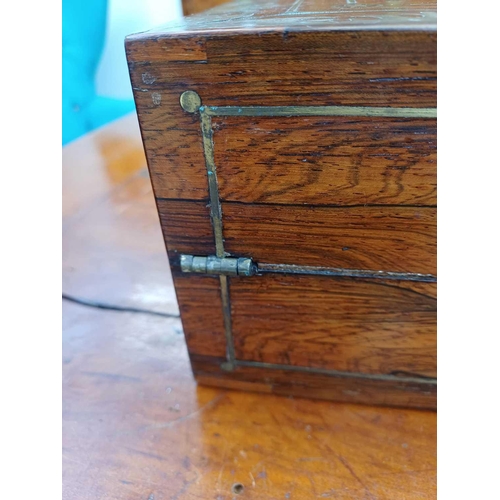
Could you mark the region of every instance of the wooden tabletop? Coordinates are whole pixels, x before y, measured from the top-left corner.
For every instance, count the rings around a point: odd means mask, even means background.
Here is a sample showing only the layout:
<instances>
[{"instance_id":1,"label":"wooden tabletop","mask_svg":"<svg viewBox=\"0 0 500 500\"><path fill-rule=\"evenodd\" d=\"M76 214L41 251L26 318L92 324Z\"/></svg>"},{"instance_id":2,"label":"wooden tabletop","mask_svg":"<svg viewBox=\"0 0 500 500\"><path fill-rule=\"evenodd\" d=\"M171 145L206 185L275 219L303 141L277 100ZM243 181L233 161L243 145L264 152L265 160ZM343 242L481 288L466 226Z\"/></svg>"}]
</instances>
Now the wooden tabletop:
<instances>
[{"instance_id":1,"label":"wooden tabletop","mask_svg":"<svg viewBox=\"0 0 500 500\"><path fill-rule=\"evenodd\" d=\"M152 500L175 499L428 499L436 497L436 413L430 412L361 406L234 391L197 386L192 377L176 301L135 115L130 115L68 145L63 151L63 292L71 298L94 305L84 305L68 300L63 301L63 496L64 500L117 499Z\"/></svg>"}]
</instances>

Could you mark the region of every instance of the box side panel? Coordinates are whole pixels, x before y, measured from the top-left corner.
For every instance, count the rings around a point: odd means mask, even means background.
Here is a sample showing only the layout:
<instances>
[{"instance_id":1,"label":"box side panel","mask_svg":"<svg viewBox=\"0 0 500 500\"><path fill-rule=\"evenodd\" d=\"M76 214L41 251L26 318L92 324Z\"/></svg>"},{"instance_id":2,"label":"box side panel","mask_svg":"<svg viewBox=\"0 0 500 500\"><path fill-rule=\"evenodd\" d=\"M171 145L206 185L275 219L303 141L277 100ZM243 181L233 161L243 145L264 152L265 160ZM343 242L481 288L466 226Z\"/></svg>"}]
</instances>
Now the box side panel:
<instances>
[{"instance_id":1,"label":"box side panel","mask_svg":"<svg viewBox=\"0 0 500 500\"><path fill-rule=\"evenodd\" d=\"M310 325L316 312L323 315L325 323L343 325L344 337L353 341L349 348L331 350L331 355L316 360L317 350L300 346L307 328L293 330L284 318L269 319L270 331L262 331L258 323L272 313L269 307L291 314L297 306L276 288L273 300L266 302L261 286L273 288L272 281L231 283L224 299L223 279L179 274L179 254L212 255L217 245L211 218L220 193L208 190L207 149L215 141L212 175L219 175L222 198L222 239L218 243L220 251L275 263L326 265L364 269L424 273L434 273L435 187L432 182L435 138L431 130L417 122L381 120L377 145L369 147L375 138L366 121L326 120L323 130L320 122L297 120L283 124L285 144L266 145L266 139L279 121L225 120L219 107L332 106L406 108L433 108L436 104L435 34L427 32L336 32L212 35L208 32L176 37L167 36L134 37L126 44L130 71L147 158L171 264L193 368L199 379L225 384L248 383L277 392L345 400L428 407L434 405L435 385L423 378L403 380L385 372L411 372L414 367L421 375L432 374L430 318L434 313L432 298L410 299L405 290L392 294L374 293L360 283L348 291L340 287L320 289L326 309L311 308ZM417 355L416 361L399 362L392 354L385 365L377 350L391 337ZM336 143L334 155L322 154L320 166L307 165L302 173L294 163L302 149L311 159L330 138ZM294 371L296 367L307 370L313 364L367 371L343 377ZM368 334L350 334L349 304L364 310ZM337 179L356 178L350 152L357 154L364 174L342 191L325 177L331 174ZM290 371L245 365L250 358L280 361L288 350ZM186 112L178 100L186 90L198 92L203 107ZM257 133L248 143L217 149L220 136L233 141L232 127L240 138ZM293 291L290 297L311 294L320 281L313 277L310 286ZM243 359L227 364L226 357L232 348L225 340L229 339ZM323 201L341 193L336 202L348 208L325 206ZM237 173L239 159L246 166L258 165L253 172ZM243 311L253 300L259 306L253 318ZM353 205L357 188L368 200ZM301 175L318 176L308 186ZM273 194L272 183L264 184L271 177L279 188ZM365 340L375 346L373 351L362 344ZM269 177L263 174L266 168L275 169ZM261 347L271 333L275 339ZM314 194L323 185L330 185L325 191ZM415 331L407 326L413 317ZM320 338L323 332L319 325L316 332ZM312 202L318 207L300 206ZM388 196L383 193L385 178Z\"/></svg>"}]
</instances>

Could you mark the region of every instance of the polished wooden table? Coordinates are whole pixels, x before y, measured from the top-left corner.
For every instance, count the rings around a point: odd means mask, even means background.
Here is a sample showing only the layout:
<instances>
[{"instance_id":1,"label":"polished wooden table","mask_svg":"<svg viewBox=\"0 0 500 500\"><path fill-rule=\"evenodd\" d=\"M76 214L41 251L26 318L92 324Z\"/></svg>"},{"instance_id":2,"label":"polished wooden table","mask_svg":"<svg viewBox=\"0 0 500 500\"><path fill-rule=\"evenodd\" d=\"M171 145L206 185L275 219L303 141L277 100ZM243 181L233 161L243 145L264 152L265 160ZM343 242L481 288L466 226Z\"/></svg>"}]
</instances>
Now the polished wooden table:
<instances>
[{"instance_id":1,"label":"polished wooden table","mask_svg":"<svg viewBox=\"0 0 500 500\"><path fill-rule=\"evenodd\" d=\"M196 386L191 373L175 297L135 115L130 115L68 145L63 151L63 291L69 298L63 301L63 499L68 500L107 499L161 500L166 499L305 499L324 498L347 499L424 499L436 497L436 413L430 412L352 405Z\"/></svg>"}]
</instances>

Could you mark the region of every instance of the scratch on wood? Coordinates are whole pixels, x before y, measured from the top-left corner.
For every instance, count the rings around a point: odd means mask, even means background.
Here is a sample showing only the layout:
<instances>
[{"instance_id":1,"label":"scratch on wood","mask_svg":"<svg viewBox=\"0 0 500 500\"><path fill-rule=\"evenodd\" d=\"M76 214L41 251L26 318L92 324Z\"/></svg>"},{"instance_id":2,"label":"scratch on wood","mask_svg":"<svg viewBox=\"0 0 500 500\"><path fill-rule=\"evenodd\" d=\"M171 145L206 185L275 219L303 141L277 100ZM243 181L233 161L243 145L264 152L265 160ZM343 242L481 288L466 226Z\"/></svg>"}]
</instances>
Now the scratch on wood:
<instances>
[{"instance_id":1,"label":"scratch on wood","mask_svg":"<svg viewBox=\"0 0 500 500\"><path fill-rule=\"evenodd\" d=\"M308 471L304 471L311 485L313 492L314 496L317 497L318 495L313 477L311 475Z\"/></svg>"},{"instance_id":2,"label":"scratch on wood","mask_svg":"<svg viewBox=\"0 0 500 500\"><path fill-rule=\"evenodd\" d=\"M352 468L347 460L341 455L337 455L338 459L363 488L372 500L375 500L375 498L369 489L363 482L356 474Z\"/></svg>"},{"instance_id":3,"label":"scratch on wood","mask_svg":"<svg viewBox=\"0 0 500 500\"><path fill-rule=\"evenodd\" d=\"M224 469L226 460L227 448L227 441L225 441L225 443L223 451L222 463L217 480L216 485L217 483L217 492L220 493L221 489L221 485L222 473Z\"/></svg>"},{"instance_id":4,"label":"scratch on wood","mask_svg":"<svg viewBox=\"0 0 500 500\"><path fill-rule=\"evenodd\" d=\"M197 410L190 413L184 416L182 416L174 420L167 422L150 425L145 427L145 429L158 429L169 428L173 427L179 423L188 420L213 407L225 396L221 394Z\"/></svg>"},{"instance_id":5,"label":"scratch on wood","mask_svg":"<svg viewBox=\"0 0 500 500\"><path fill-rule=\"evenodd\" d=\"M141 382L141 378L123 375L112 373L98 372L86 371L82 371L81 374L93 377L103 378L111 381L122 382Z\"/></svg>"},{"instance_id":6,"label":"scratch on wood","mask_svg":"<svg viewBox=\"0 0 500 500\"><path fill-rule=\"evenodd\" d=\"M311 462L322 461L326 461L328 460L323 457L303 457L298 459L298 462Z\"/></svg>"}]
</instances>

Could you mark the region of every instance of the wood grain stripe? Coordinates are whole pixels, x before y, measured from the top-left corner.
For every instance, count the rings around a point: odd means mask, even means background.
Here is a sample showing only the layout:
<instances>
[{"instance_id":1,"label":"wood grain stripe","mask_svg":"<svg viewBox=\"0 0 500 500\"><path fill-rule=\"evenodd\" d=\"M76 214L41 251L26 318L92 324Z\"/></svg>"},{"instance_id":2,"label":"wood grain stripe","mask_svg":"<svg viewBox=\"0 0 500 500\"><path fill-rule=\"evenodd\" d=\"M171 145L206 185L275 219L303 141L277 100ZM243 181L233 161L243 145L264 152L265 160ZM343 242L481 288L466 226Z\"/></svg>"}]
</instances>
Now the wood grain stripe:
<instances>
[{"instance_id":1,"label":"wood grain stripe","mask_svg":"<svg viewBox=\"0 0 500 500\"><path fill-rule=\"evenodd\" d=\"M275 205L249 205L224 202L222 206L224 225L225 249L232 255L250 257L257 262L334 267L339 268L415 273L436 275L436 208L391 207L341 208Z\"/></svg>"},{"instance_id":2,"label":"wood grain stripe","mask_svg":"<svg viewBox=\"0 0 500 500\"><path fill-rule=\"evenodd\" d=\"M374 204L428 206L436 205L437 180L436 169L436 119L426 119L343 117L327 118L309 117L286 117L244 118L213 118L216 163L219 175L219 188L222 200L250 203L263 203L329 205L359 205Z\"/></svg>"},{"instance_id":3,"label":"wood grain stripe","mask_svg":"<svg viewBox=\"0 0 500 500\"><path fill-rule=\"evenodd\" d=\"M251 361L325 369L356 373L390 375L407 372L417 376L436 377L436 283L419 283L415 289L411 284L391 281L326 277L265 275L261 277L231 279L232 320L236 359Z\"/></svg>"}]
</instances>

